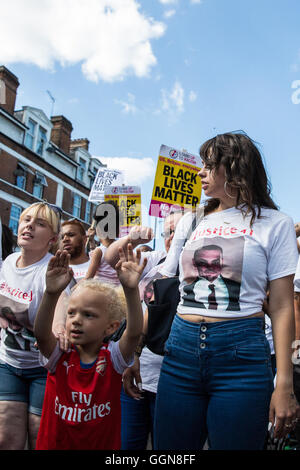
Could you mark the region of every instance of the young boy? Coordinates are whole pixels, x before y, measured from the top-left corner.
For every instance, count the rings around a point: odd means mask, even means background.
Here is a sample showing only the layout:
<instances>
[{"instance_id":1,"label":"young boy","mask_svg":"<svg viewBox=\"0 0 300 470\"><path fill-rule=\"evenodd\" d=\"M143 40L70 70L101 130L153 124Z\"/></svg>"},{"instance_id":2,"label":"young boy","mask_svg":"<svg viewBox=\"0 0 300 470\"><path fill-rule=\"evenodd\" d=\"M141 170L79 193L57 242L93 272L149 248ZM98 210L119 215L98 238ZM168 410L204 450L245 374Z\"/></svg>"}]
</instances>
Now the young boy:
<instances>
[{"instance_id":1,"label":"young boy","mask_svg":"<svg viewBox=\"0 0 300 470\"><path fill-rule=\"evenodd\" d=\"M143 328L143 316L139 297L138 282L146 263L140 264L140 251L135 256L131 245L128 245L127 255L120 249L120 261L116 267L117 272L125 294L127 310L124 301L118 293L118 289L95 280L85 280L76 285L71 294L67 310L66 331L72 348L66 353L60 351L55 337L52 332L52 325L54 310L59 296L71 280L72 271L69 267L69 254L59 251L49 262L46 278L46 289L35 322L34 332L41 354L48 359L46 366L49 371L48 375L41 422L36 446L37 450L63 449L86 450L119 449L121 416L120 408L121 372L133 362L133 355ZM127 328L119 341L103 345L103 339L113 333L118 327L126 312Z\"/></svg>"}]
</instances>

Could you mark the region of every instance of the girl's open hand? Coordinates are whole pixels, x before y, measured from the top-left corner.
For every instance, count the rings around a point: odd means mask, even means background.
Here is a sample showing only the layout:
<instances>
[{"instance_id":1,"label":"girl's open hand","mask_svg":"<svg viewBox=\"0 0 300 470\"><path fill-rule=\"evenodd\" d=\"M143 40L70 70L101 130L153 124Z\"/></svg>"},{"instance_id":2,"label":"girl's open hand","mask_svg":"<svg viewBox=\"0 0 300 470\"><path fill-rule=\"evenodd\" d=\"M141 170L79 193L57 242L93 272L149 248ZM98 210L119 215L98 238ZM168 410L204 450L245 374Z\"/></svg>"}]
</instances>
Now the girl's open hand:
<instances>
[{"instance_id":1,"label":"girl's open hand","mask_svg":"<svg viewBox=\"0 0 300 470\"><path fill-rule=\"evenodd\" d=\"M141 253L139 249L136 250L136 255L133 251L132 243L127 244L127 252L126 254L123 248L119 248L119 260L115 267L120 281L123 287L134 288L138 286L139 280L144 269L147 263L147 259L144 258L141 264Z\"/></svg>"},{"instance_id":2,"label":"girl's open hand","mask_svg":"<svg viewBox=\"0 0 300 470\"><path fill-rule=\"evenodd\" d=\"M49 261L47 270L46 275L46 291L50 294L56 294L60 293L65 289L72 279L73 273L72 269L69 267L69 263L70 255L66 251L62 251L58 250L54 256Z\"/></svg>"}]
</instances>

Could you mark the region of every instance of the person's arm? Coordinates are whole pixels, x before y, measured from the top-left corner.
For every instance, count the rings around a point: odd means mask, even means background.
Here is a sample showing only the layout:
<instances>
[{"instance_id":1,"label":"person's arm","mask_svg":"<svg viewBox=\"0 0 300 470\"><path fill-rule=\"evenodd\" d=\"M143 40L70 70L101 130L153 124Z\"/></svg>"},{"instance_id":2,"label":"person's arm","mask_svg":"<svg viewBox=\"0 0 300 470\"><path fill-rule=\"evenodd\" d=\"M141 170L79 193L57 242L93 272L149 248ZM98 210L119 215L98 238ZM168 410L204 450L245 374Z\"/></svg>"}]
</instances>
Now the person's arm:
<instances>
[{"instance_id":1,"label":"person's arm","mask_svg":"<svg viewBox=\"0 0 300 470\"><path fill-rule=\"evenodd\" d=\"M69 261L70 255L65 252L57 251L56 255L51 258L48 264L46 275L46 288L36 316L34 324L34 334L37 340L38 347L41 352L46 358L50 357L56 345L57 340L52 330L53 318L57 302L61 294L70 282L73 274L71 269L69 267Z\"/></svg>"},{"instance_id":2,"label":"person's arm","mask_svg":"<svg viewBox=\"0 0 300 470\"><path fill-rule=\"evenodd\" d=\"M134 364L130 367L126 369L123 374L123 385L125 393L129 396L135 399L140 399L142 395L142 379L140 373L140 362L139 358L145 345L146 336L148 328L148 309L144 312L143 327L143 331L139 339L137 346L135 350L134 359Z\"/></svg>"},{"instance_id":3,"label":"person's arm","mask_svg":"<svg viewBox=\"0 0 300 470\"><path fill-rule=\"evenodd\" d=\"M300 292L296 292L295 290L294 295L294 302L295 322L295 331L296 349L299 349L300 341Z\"/></svg>"},{"instance_id":4,"label":"person's arm","mask_svg":"<svg viewBox=\"0 0 300 470\"><path fill-rule=\"evenodd\" d=\"M85 250L87 254L92 250L96 248L96 245L94 237L95 237L96 232L95 228L96 222L97 221L93 220L92 224L89 228L86 233L87 239L85 246Z\"/></svg>"},{"instance_id":5,"label":"person's arm","mask_svg":"<svg viewBox=\"0 0 300 470\"><path fill-rule=\"evenodd\" d=\"M140 364L139 357L135 353L134 360L134 364L130 367L124 370L122 378L124 390L126 394L132 398L139 400L142 395L142 381L140 373Z\"/></svg>"},{"instance_id":6,"label":"person's arm","mask_svg":"<svg viewBox=\"0 0 300 470\"><path fill-rule=\"evenodd\" d=\"M297 239L300 235L300 223L296 223L294 226ZM300 253L300 245L298 239L297 241L297 245L298 253Z\"/></svg>"},{"instance_id":7,"label":"person's arm","mask_svg":"<svg viewBox=\"0 0 300 470\"><path fill-rule=\"evenodd\" d=\"M164 277L171 277L175 276L177 271L180 255L188 236L191 229L194 215L190 210L178 221L169 251L168 251L166 259L158 270L159 273Z\"/></svg>"},{"instance_id":8,"label":"person's arm","mask_svg":"<svg viewBox=\"0 0 300 470\"><path fill-rule=\"evenodd\" d=\"M66 316L68 305L69 300L69 296L66 291L63 291L59 297L55 308L54 317L52 325L52 331L54 335L59 341L59 346L62 351L67 351L69 347L69 342L66 335L66 330L65 326L66 322Z\"/></svg>"},{"instance_id":9,"label":"person's arm","mask_svg":"<svg viewBox=\"0 0 300 470\"><path fill-rule=\"evenodd\" d=\"M141 254L139 250L134 254L132 245L128 244L126 257L124 250L120 249L119 255L120 259L115 268L118 274L119 279L124 291L127 305L127 317L126 328L119 342L120 351L125 361L129 361L133 354L138 343L143 327L143 315L138 286L139 280L143 270L147 262L145 259L140 264Z\"/></svg>"},{"instance_id":10,"label":"person's arm","mask_svg":"<svg viewBox=\"0 0 300 470\"><path fill-rule=\"evenodd\" d=\"M298 407L293 391L292 347L295 336L293 293L293 275L283 277L270 281L269 300L269 313L271 318L276 358L277 373L276 380L276 386L271 398L269 417L269 421L274 425L275 423L274 437L279 438L283 437L290 428L286 427L292 423L296 418Z\"/></svg>"},{"instance_id":11,"label":"person's arm","mask_svg":"<svg viewBox=\"0 0 300 470\"><path fill-rule=\"evenodd\" d=\"M102 252L101 248L96 248L93 252L92 254L90 263L86 274L85 279L90 279L94 277L100 265L102 258Z\"/></svg>"},{"instance_id":12,"label":"person's arm","mask_svg":"<svg viewBox=\"0 0 300 470\"><path fill-rule=\"evenodd\" d=\"M119 250L121 249L125 250L129 242L134 249L140 244L145 244L151 241L153 237L153 232L151 228L147 227L138 226L134 226L130 231L128 235L121 238L117 240L110 245L105 252L104 257L107 263L111 265L114 269L120 258L119 257Z\"/></svg>"}]
</instances>

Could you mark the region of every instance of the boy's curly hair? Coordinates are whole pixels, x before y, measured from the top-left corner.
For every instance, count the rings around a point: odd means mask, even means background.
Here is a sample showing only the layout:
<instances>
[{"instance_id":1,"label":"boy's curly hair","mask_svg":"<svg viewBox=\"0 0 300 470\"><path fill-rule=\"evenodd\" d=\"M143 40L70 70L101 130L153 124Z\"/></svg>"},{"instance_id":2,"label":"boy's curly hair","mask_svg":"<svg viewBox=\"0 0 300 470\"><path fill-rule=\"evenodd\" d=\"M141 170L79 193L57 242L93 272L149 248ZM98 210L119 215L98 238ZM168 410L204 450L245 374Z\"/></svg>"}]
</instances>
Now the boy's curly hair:
<instances>
[{"instance_id":1,"label":"boy's curly hair","mask_svg":"<svg viewBox=\"0 0 300 470\"><path fill-rule=\"evenodd\" d=\"M103 282L97 279L82 279L73 287L71 292L73 292L77 289L87 288L99 293L104 294L107 300L107 307L109 314L110 319L113 320L122 321L126 317L127 313L127 308L126 301L123 289L120 285L116 287L111 284ZM99 304L99 309L101 309L101 304Z\"/></svg>"}]
</instances>

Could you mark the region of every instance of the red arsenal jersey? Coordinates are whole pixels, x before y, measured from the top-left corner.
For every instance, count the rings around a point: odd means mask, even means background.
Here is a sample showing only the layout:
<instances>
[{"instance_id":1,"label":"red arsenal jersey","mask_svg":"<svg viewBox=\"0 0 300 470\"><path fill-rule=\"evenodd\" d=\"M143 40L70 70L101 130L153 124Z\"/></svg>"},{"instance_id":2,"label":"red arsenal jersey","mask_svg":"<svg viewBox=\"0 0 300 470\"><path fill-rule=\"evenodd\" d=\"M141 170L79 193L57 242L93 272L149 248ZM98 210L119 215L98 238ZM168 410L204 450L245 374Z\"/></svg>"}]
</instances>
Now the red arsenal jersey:
<instances>
[{"instance_id":1,"label":"red arsenal jersey","mask_svg":"<svg viewBox=\"0 0 300 470\"><path fill-rule=\"evenodd\" d=\"M121 417L120 400L121 382L122 376L116 372L111 361L110 351L104 346L100 351L97 359L92 367L86 368L81 366L78 352L73 347L70 352L62 354L57 364L55 373L48 373L42 416L36 446L36 450L115 450L120 449L120 437Z\"/></svg>"}]
</instances>

